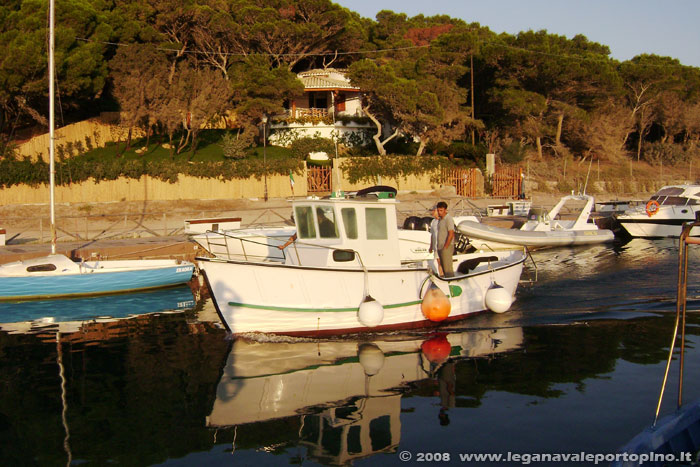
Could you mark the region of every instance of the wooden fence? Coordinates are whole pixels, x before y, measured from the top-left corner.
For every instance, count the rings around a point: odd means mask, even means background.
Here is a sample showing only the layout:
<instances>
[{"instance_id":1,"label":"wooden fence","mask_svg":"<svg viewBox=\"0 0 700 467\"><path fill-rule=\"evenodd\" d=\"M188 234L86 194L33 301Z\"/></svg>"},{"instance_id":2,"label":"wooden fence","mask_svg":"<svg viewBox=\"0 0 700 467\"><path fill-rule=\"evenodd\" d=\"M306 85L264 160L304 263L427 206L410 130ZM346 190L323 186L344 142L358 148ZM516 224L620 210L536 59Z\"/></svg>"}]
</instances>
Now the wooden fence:
<instances>
[{"instance_id":1,"label":"wooden fence","mask_svg":"<svg viewBox=\"0 0 700 467\"><path fill-rule=\"evenodd\" d=\"M442 174L442 183L446 185L450 185L455 187L457 195L470 198L474 198L483 194L484 181L483 176L479 170L474 168L468 169L459 168L455 169L443 169Z\"/></svg>"},{"instance_id":2,"label":"wooden fence","mask_svg":"<svg viewBox=\"0 0 700 467\"><path fill-rule=\"evenodd\" d=\"M509 198L518 198L522 191L522 168L514 167L505 167L501 166L496 169L492 179L492 197Z\"/></svg>"}]
</instances>

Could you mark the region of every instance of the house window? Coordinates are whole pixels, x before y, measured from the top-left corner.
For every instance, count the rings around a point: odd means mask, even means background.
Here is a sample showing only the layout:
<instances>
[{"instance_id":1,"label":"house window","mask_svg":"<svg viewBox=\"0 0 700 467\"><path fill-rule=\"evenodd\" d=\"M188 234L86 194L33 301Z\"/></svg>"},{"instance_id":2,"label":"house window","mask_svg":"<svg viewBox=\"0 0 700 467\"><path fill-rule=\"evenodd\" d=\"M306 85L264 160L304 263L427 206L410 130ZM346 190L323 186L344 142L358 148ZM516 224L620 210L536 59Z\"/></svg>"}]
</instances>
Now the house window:
<instances>
[{"instance_id":1,"label":"house window","mask_svg":"<svg viewBox=\"0 0 700 467\"><path fill-rule=\"evenodd\" d=\"M309 108L328 108L328 98L326 92L309 92Z\"/></svg>"}]
</instances>

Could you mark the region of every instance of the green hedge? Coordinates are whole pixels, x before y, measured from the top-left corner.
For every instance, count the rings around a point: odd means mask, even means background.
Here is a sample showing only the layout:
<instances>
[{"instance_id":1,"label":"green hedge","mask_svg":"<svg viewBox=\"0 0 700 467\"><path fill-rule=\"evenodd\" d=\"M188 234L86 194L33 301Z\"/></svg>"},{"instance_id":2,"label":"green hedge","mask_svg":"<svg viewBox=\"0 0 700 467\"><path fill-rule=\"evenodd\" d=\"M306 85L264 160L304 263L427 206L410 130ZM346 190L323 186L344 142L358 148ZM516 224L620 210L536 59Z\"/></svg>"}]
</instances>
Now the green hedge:
<instances>
[{"instance_id":1,"label":"green hedge","mask_svg":"<svg viewBox=\"0 0 700 467\"><path fill-rule=\"evenodd\" d=\"M419 176L427 173L431 175L431 182L439 183L441 169L453 167L453 163L445 157L433 156L408 156L386 155L388 156L355 157L346 159L341 166L350 183L364 182L373 184L377 175L397 180L411 176Z\"/></svg>"},{"instance_id":2,"label":"green hedge","mask_svg":"<svg viewBox=\"0 0 700 467\"><path fill-rule=\"evenodd\" d=\"M73 183L79 183L92 179L96 181L113 180L123 177L137 179L144 175L172 183L177 182L179 174L203 178L210 178L227 180L256 178L260 180L265 173L265 167L256 159L220 162L156 161L113 159L94 161L78 157L55 163L56 174L55 179L57 185L67 185ZM49 183L49 164L42 161L32 161L27 158L19 160L9 159L0 160L0 188L23 184L33 186ZM288 175L290 170L300 176L303 172L303 161L291 158L267 160L267 175Z\"/></svg>"}]
</instances>

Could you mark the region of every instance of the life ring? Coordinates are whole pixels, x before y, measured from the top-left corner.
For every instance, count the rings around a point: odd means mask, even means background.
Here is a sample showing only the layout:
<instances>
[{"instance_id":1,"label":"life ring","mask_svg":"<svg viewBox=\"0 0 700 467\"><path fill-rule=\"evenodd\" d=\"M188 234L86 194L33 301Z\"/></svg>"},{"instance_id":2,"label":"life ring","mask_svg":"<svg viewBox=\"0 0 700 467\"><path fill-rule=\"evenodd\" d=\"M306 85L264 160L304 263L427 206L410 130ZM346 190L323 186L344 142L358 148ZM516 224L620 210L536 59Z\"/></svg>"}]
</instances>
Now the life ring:
<instances>
[{"instance_id":1,"label":"life ring","mask_svg":"<svg viewBox=\"0 0 700 467\"><path fill-rule=\"evenodd\" d=\"M660 206L659 202L655 200L650 200L646 205L646 212L649 217L650 217L658 213Z\"/></svg>"}]
</instances>

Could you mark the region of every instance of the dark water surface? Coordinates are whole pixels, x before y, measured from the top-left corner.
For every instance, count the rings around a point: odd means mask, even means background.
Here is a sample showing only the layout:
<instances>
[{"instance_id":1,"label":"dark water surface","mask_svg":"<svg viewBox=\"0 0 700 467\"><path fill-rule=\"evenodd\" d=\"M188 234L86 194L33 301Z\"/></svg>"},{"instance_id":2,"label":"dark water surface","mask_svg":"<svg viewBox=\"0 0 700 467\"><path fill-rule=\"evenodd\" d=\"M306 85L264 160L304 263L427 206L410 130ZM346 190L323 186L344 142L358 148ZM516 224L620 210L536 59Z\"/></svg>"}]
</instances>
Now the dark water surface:
<instances>
[{"instance_id":1,"label":"dark water surface","mask_svg":"<svg viewBox=\"0 0 700 467\"><path fill-rule=\"evenodd\" d=\"M452 325L438 333L401 333L332 340L266 339L229 339L210 303L197 287L115 297L108 300L47 302L0 309L0 358L0 465L166 465L407 464L399 458L409 452L413 460L458 459L462 453L613 453L652 421L674 322L678 243L671 240L634 240L626 244L535 252L538 282L521 286L512 310L502 315L484 314ZM694 311L689 316L684 396L688 403L700 397L700 320ZM699 309L700 251L691 248L689 310ZM677 368L675 364L661 414L675 410ZM59 317L30 324L18 322L21 316L43 317L48 309ZM522 279L534 278L535 270L530 263ZM87 316L118 317L84 321Z\"/></svg>"}]
</instances>

